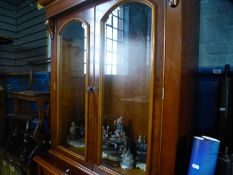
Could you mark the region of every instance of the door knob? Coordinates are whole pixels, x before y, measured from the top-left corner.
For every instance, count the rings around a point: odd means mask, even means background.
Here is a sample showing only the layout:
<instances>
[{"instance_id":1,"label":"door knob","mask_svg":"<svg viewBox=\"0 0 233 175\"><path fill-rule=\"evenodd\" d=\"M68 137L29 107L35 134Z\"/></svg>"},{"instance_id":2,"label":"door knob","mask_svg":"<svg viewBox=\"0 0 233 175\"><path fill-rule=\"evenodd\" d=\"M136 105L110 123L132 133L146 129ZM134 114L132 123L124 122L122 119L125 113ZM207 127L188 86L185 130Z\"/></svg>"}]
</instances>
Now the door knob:
<instances>
[{"instance_id":1,"label":"door knob","mask_svg":"<svg viewBox=\"0 0 233 175\"><path fill-rule=\"evenodd\" d=\"M87 88L87 92L90 93L94 93L98 92L98 88L95 86L88 86Z\"/></svg>"},{"instance_id":2,"label":"door knob","mask_svg":"<svg viewBox=\"0 0 233 175\"><path fill-rule=\"evenodd\" d=\"M179 0L169 0L168 5L173 8L177 6L178 6Z\"/></svg>"},{"instance_id":3,"label":"door knob","mask_svg":"<svg viewBox=\"0 0 233 175\"><path fill-rule=\"evenodd\" d=\"M93 93L97 93L98 92L98 88L95 86L93 86Z\"/></svg>"}]
</instances>

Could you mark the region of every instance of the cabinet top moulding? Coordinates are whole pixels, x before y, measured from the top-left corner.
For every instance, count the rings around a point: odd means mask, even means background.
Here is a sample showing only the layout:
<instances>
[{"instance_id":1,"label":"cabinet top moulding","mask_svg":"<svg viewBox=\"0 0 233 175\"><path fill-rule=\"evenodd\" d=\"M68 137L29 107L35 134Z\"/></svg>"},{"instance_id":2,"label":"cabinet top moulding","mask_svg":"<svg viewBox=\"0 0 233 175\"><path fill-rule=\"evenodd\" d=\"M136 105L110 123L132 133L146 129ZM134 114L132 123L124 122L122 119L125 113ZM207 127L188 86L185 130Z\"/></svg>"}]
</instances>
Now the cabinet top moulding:
<instances>
[{"instance_id":1,"label":"cabinet top moulding","mask_svg":"<svg viewBox=\"0 0 233 175\"><path fill-rule=\"evenodd\" d=\"M38 0L39 4L45 6L46 10L46 17L47 19L62 13L73 8L74 7L80 7L80 8L85 6L89 4L91 4L95 2L95 0L75 0L77 1L71 0Z\"/></svg>"}]
</instances>

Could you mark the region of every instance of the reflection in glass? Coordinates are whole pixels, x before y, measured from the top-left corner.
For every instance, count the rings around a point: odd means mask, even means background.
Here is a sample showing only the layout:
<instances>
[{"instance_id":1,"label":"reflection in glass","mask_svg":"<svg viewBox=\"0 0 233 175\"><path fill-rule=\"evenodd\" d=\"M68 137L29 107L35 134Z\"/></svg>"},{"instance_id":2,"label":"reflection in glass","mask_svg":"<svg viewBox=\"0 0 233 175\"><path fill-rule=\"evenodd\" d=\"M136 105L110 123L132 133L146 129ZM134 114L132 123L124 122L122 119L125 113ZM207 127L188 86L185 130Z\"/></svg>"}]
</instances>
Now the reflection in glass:
<instances>
[{"instance_id":1,"label":"reflection in glass","mask_svg":"<svg viewBox=\"0 0 233 175\"><path fill-rule=\"evenodd\" d=\"M58 105L60 124L60 141L62 145L79 153L84 153L85 141L85 117L86 113L85 108L85 89L87 78L87 54L87 25L81 22L77 21L72 21L64 28L61 34L61 39L60 43L61 51L59 61L59 73L58 77L59 81L58 101L59 101Z\"/></svg>"},{"instance_id":2,"label":"reflection in glass","mask_svg":"<svg viewBox=\"0 0 233 175\"><path fill-rule=\"evenodd\" d=\"M129 2L115 9L108 17L105 22L105 43L102 80L103 91L102 96L102 119L103 123L102 130L102 164L122 174L131 175L145 174L146 169L146 165L148 121L150 116L149 111L150 82L151 74L151 22L152 18L151 14L152 10L151 7L141 3L135 2Z\"/></svg>"}]
</instances>

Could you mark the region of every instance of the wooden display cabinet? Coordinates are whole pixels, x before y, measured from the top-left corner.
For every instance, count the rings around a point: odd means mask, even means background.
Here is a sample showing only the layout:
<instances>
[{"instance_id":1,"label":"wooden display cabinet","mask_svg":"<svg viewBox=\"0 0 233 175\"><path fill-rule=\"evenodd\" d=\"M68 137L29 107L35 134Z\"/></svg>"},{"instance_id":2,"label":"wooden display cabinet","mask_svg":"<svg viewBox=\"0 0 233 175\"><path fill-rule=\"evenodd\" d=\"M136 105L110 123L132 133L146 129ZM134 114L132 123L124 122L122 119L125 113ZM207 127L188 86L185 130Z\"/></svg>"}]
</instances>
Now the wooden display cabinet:
<instances>
[{"instance_id":1,"label":"wooden display cabinet","mask_svg":"<svg viewBox=\"0 0 233 175\"><path fill-rule=\"evenodd\" d=\"M182 140L182 148L188 148L188 143L191 133L195 95L195 75L198 52L198 41L199 7L198 1L194 0L185 1L163 0L75 0L62 1L56 0L46 6L47 25L53 40L52 46L51 91L51 122L52 148L47 155L36 156L34 159L38 166L38 175L53 173L58 174L93 174L115 175L119 174L130 175L170 175L175 174L179 164L184 165L175 161L180 159L179 145Z\"/></svg>"}]
</instances>

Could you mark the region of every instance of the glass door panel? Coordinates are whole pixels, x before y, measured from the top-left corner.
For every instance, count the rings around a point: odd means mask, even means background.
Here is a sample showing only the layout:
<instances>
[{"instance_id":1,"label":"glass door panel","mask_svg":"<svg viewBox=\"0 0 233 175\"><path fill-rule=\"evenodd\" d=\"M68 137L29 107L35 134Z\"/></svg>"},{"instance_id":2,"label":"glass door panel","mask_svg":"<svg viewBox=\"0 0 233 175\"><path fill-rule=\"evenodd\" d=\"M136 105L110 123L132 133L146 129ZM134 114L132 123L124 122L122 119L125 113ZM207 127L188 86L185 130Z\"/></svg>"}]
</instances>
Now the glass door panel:
<instances>
[{"instance_id":1,"label":"glass door panel","mask_svg":"<svg viewBox=\"0 0 233 175\"><path fill-rule=\"evenodd\" d=\"M64 27L60 35L60 56L58 62L58 111L59 127L60 145L80 154L84 154L85 150L86 143L85 136L85 120L87 113L87 94L86 89L88 78L88 52L87 45L88 47L87 39L88 27L85 23L78 21L71 21Z\"/></svg>"},{"instance_id":2,"label":"glass door panel","mask_svg":"<svg viewBox=\"0 0 233 175\"><path fill-rule=\"evenodd\" d=\"M101 159L102 165L120 173L128 175L146 174L146 167L148 136L148 123L149 119L152 115L149 107L152 103L150 99L152 90L151 77L152 71L151 47L151 41L152 35L151 31L152 25L152 8L142 3L136 2L130 2L122 5L113 10L107 17L104 23L104 58L102 61L101 93L100 102L102 106L100 114L102 122L102 154Z\"/></svg>"}]
</instances>

